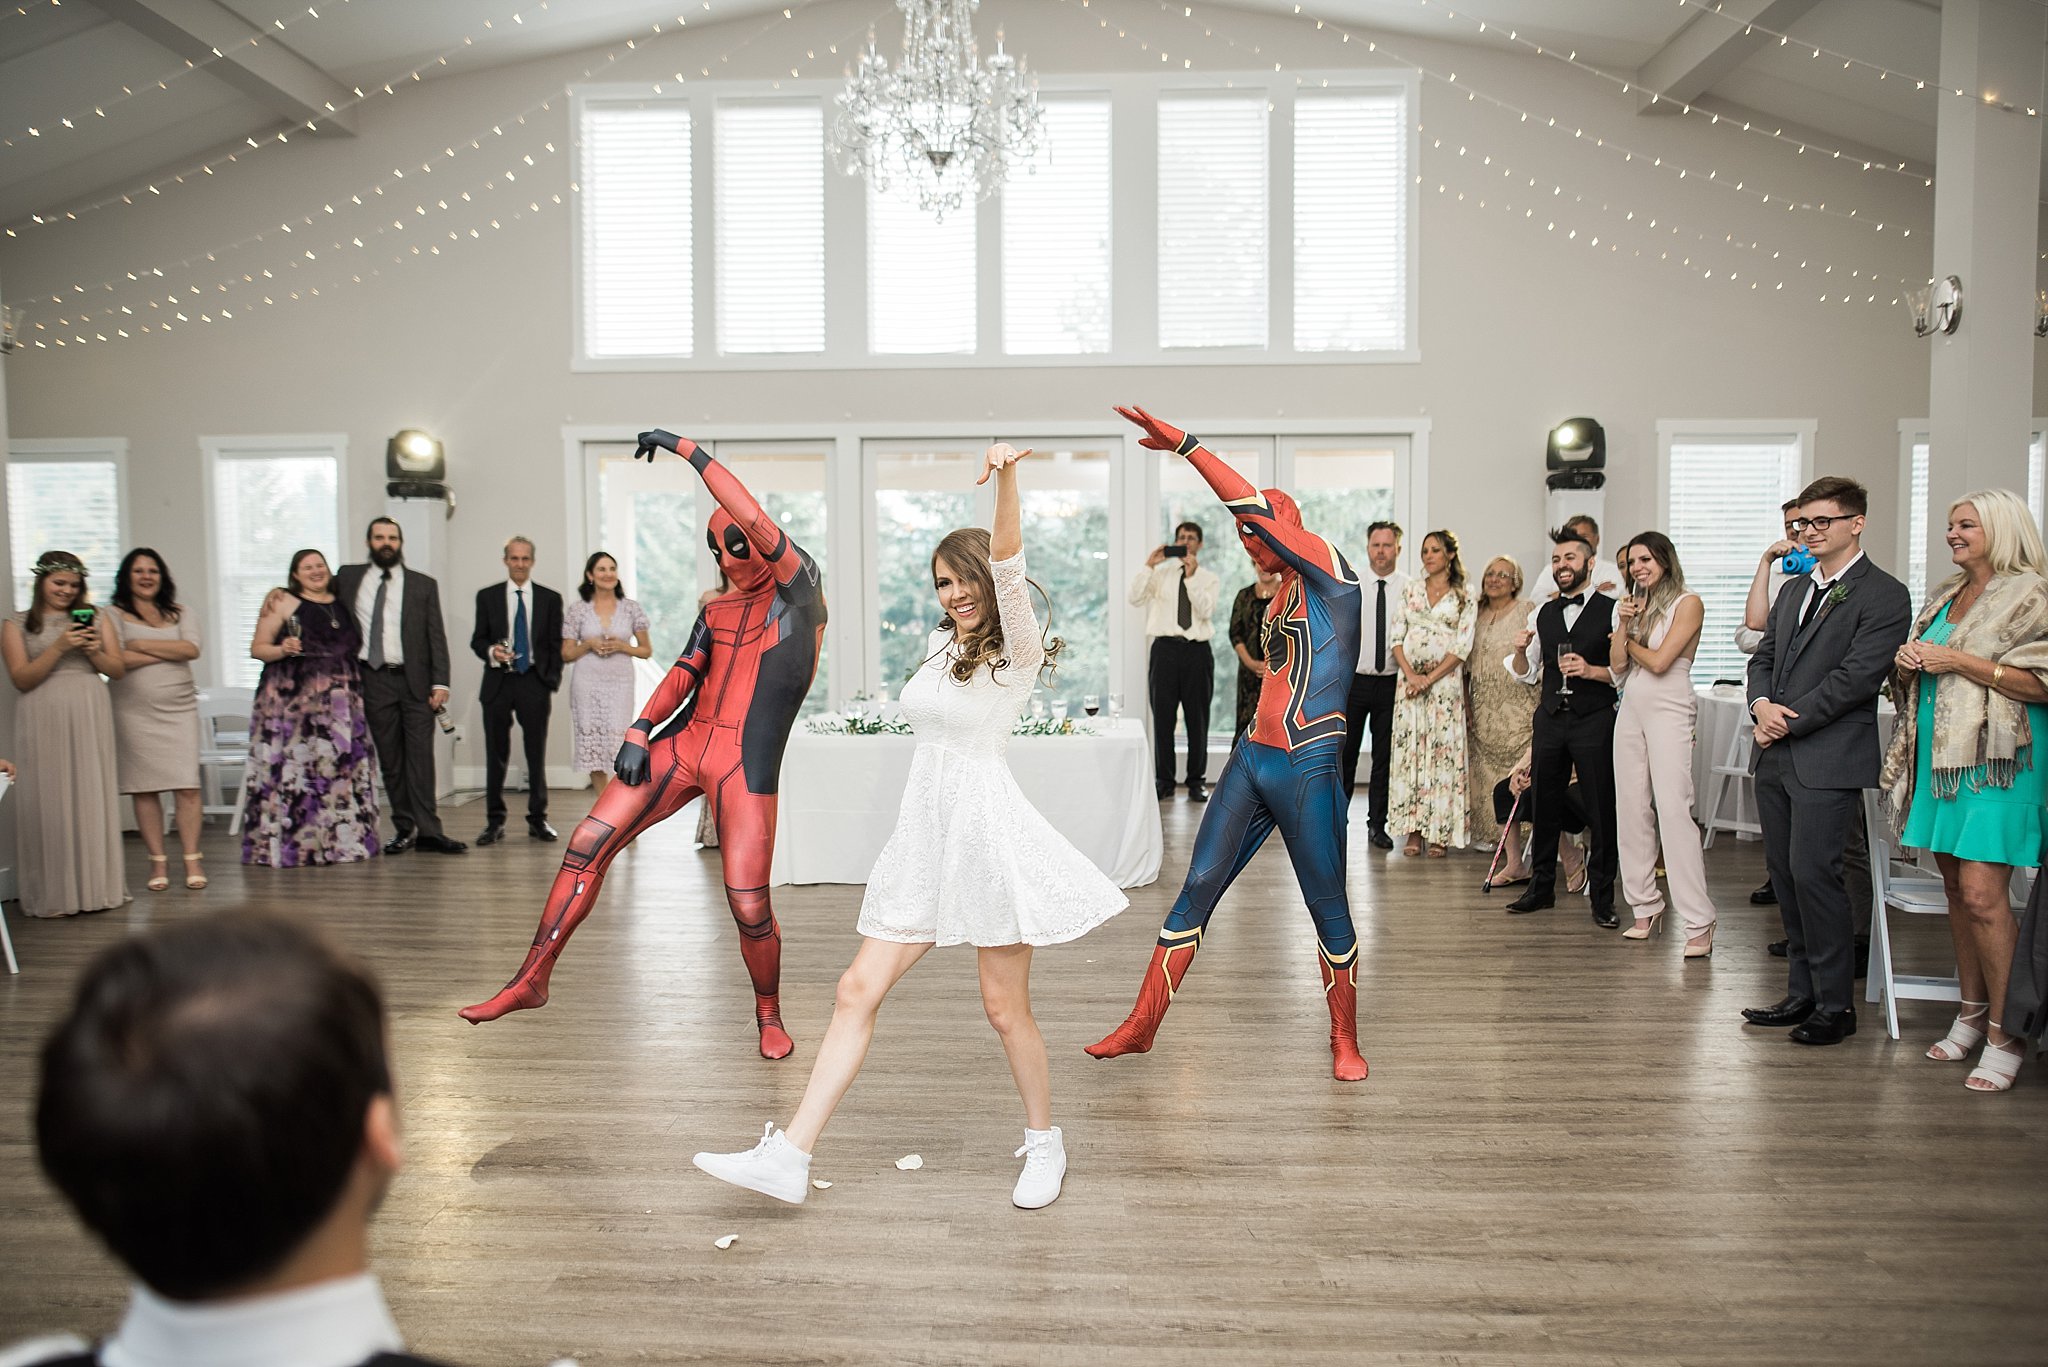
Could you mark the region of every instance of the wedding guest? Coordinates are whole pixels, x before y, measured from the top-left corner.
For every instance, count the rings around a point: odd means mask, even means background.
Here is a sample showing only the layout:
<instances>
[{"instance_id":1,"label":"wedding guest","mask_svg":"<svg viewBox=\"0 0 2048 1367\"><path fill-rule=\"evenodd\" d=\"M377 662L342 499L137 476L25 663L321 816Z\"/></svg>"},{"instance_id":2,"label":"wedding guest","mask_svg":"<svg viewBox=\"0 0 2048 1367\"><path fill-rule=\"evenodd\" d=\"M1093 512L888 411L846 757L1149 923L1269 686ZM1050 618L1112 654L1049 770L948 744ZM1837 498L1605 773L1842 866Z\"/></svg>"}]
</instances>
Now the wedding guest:
<instances>
[{"instance_id":1,"label":"wedding guest","mask_svg":"<svg viewBox=\"0 0 2048 1367\"><path fill-rule=\"evenodd\" d=\"M2008 899L2013 868L2039 868L2048 818L2048 581L2042 541L2026 502L2008 490L1969 493L1949 508L1946 537L1957 572L1935 590L1897 654L1892 694L1898 711L1882 780L1900 845L1933 852L1945 886L1962 1006L1946 1036L1926 1051L1930 1060L1959 1062L1984 1045L1965 1086L1985 1093L2010 1089L2025 1053L2025 1043L2002 1024L2018 932Z\"/></svg>"},{"instance_id":2,"label":"wedding guest","mask_svg":"<svg viewBox=\"0 0 2048 1367\"><path fill-rule=\"evenodd\" d=\"M1495 827L1505 826L1512 818L1516 826L1505 846L1501 874L1491 881L1494 888L1528 883L1534 874L1522 846L1521 828L1530 821L1529 813L1533 810L1533 745L1525 747L1506 776L1495 783L1491 790L1492 816ZM1575 893L1585 890L1587 876L1585 854L1571 837L1583 834L1588 828L1584 792L1573 773L1568 782L1560 807L1561 835L1557 845L1559 867L1564 871L1566 891Z\"/></svg>"},{"instance_id":3,"label":"wedding guest","mask_svg":"<svg viewBox=\"0 0 2048 1367\"><path fill-rule=\"evenodd\" d=\"M478 590L471 649L486 665L479 696L485 724L487 826L475 842L481 847L502 841L507 814L503 788L509 763L511 730L516 719L522 735L528 787L526 822L531 838L552 842L559 837L547 820L546 742L553 697L563 672L563 605L558 592L532 581L535 547L527 537L510 537L502 552L508 578Z\"/></svg>"},{"instance_id":4,"label":"wedding guest","mask_svg":"<svg viewBox=\"0 0 2048 1367\"><path fill-rule=\"evenodd\" d=\"M1155 787L1158 798L1171 799L1175 786L1175 734L1177 717L1184 725L1188 741L1186 784L1190 802L1206 802L1207 726L1214 686L1213 620L1221 589L1220 576L1198 564L1204 536L1198 523L1184 521L1175 528L1173 543L1155 548L1130 583L1129 604L1144 609L1146 634L1149 638L1148 677L1155 757Z\"/></svg>"},{"instance_id":5,"label":"wedding guest","mask_svg":"<svg viewBox=\"0 0 2048 1367\"><path fill-rule=\"evenodd\" d=\"M1388 817L1392 829L1408 832L1405 854L1420 855L1426 841L1430 858L1444 857L1447 846L1468 844L1467 749L1464 665L1473 648L1477 600L1468 588L1456 538L1449 530L1436 530L1423 537L1420 556L1424 577L1408 585L1397 620L1390 627L1393 657L1402 677L1402 690L1394 709Z\"/></svg>"},{"instance_id":6,"label":"wedding guest","mask_svg":"<svg viewBox=\"0 0 2048 1367\"><path fill-rule=\"evenodd\" d=\"M589 773L595 794L601 795L612 776L613 763L628 728L637 716L632 659L651 657L650 622L641 606L625 594L614 557L599 550L587 559L576 601L569 604L562 623L562 660L575 663L570 682L574 766Z\"/></svg>"},{"instance_id":7,"label":"wedding guest","mask_svg":"<svg viewBox=\"0 0 2048 1367\"><path fill-rule=\"evenodd\" d=\"M1767 548L1760 559L1745 599L1743 620L1733 633L1735 645L1744 655L1753 655L1762 641L1770 613L1782 588L1793 576L1783 570L1783 558L1800 544L1795 530L1798 502L1795 498L1781 504L1781 516L1784 521L1784 537ZM1750 893L1749 900L1753 905L1777 905L1776 895L1767 876L1765 881ZM1779 941L1771 947L1772 954L1782 956L1785 942ZM1867 892L1867 854L1865 883Z\"/></svg>"},{"instance_id":8,"label":"wedding guest","mask_svg":"<svg viewBox=\"0 0 2048 1367\"><path fill-rule=\"evenodd\" d=\"M1396 640L1389 632L1398 619L1409 579L1397 569L1403 534L1401 525L1388 519L1371 522L1367 538L1367 573L1361 578L1361 628L1359 657L1346 702L1347 729L1340 763L1347 803L1355 791L1359 753L1369 733L1371 741L1371 765L1368 782L1368 842L1374 849L1392 849L1392 841L1386 830L1393 718L1400 673L1391 653Z\"/></svg>"},{"instance_id":9,"label":"wedding guest","mask_svg":"<svg viewBox=\"0 0 2048 1367\"><path fill-rule=\"evenodd\" d=\"M1624 578L1616 561L1602 558L1599 553L1600 533L1597 521L1591 515L1581 514L1566 519L1561 529L1572 533L1589 548L1585 576L1581 581L1581 586L1617 599L1624 593ZM1538 609L1560 593L1557 577L1547 568L1540 572L1529 594L1531 600Z\"/></svg>"},{"instance_id":10,"label":"wedding guest","mask_svg":"<svg viewBox=\"0 0 2048 1367\"><path fill-rule=\"evenodd\" d=\"M13 685L22 695L15 717L15 746L21 769L16 805L20 903L29 917L57 917L112 908L128 901L121 847L115 732L108 690L100 675L116 680L125 673L120 632L113 616L91 607L85 564L72 552L46 550L33 565L30 605L0 626L0 652Z\"/></svg>"},{"instance_id":11,"label":"wedding guest","mask_svg":"<svg viewBox=\"0 0 2048 1367\"><path fill-rule=\"evenodd\" d=\"M249 654L264 664L252 708L244 799L242 862L279 868L357 862L379 854L373 756L357 656L361 644L354 614L337 594L327 561L320 551L306 548L293 555L286 590L271 594L254 632Z\"/></svg>"},{"instance_id":12,"label":"wedding guest","mask_svg":"<svg viewBox=\"0 0 2048 1367\"><path fill-rule=\"evenodd\" d=\"M1664 867L1671 899L1684 923L1687 936L1684 958L1704 958L1711 954L1717 913L1706 887L1701 849L1694 820L1693 741L1697 705L1689 669L1704 625L1704 600L1688 590L1674 545L1660 532L1638 534L1624 549L1622 558L1635 591L1619 602L1609 652L1623 689L1614 729L1616 838L1623 891L1634 912L1634 923L1621 938L1644 941L1659 926L1666 907L1657 887L1657 867Z\"/></svg>"},{"instance_id":13,"label":"wedding guest","mask_svg":"<svg viewBox=\"0 0 2048 1367\"><path fill-rule=\"evenodd\" d=\"M1281 581L1281 576L1258 568L1254 582L1240 589L1234 600L1230 616L1228 634L1239 663L1236 689L1234 739L1243 736L1255 716L1258 693L1270 670L1265 653L1264 621Z\"/></svg>"},{"instance_id":14,"label":"wedding guest","mask_svg":"<svg viewBox=\"0 0 2048 1367\"><path fill-rule=\"evenodd\" d=\"M161 793L174 793L176 823L183 853L185 887L195 890L208 886L199 846L204 819L199 785L201 740L197 689L190 663L201 655L200 633L192 615L177 600L174 582L160 555L151 548L136 548L121 561L111 601L119 616L124 674L110 684L116 735L117 784L121 793L132 796L137 825L151 865L145 887L153 893L167 890L169 882Z\"/></svg>"},{"instance_id":15,"label":"wedding guest","mask_svg":"<svg viewBox=\"0 0 2048 1367\"><path fill-rule=\"evenodd\" d=\"M1501 839L1501 819L1494 815L1492 796L1497 785L1517 766L1518 759L1529 746L1538 689L1515 678L1496 665L1514 650L1514 639L1530 615L1532 605L1520 597L1525 582L1522 570L1514 558L1496 555L1485 567L1475 621L1471 659L1475 662L1466 672L1469 692L1468 755L1471 835L1476 844L1491 845ZM1508 837L1512 850L1510 870L1521 871L1524 864L1519 830ZM1516 825L1530 819L1526 802ZM1507 881L1524 881L1519 875Z\"/></svg>"}]
</instances>

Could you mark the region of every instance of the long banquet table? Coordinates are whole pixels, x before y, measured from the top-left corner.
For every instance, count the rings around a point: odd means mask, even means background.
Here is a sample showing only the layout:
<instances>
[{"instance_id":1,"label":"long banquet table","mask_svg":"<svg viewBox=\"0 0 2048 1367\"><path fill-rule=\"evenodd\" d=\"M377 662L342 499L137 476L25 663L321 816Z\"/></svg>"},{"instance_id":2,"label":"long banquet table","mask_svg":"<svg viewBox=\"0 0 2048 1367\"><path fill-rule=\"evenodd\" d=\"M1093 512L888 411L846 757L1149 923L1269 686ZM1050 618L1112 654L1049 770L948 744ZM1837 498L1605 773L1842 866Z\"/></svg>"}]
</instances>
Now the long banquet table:
<instances>
[{"instance_id":1,"label":"long banquet table","mask_svg":"<svg viewBox=\"0 0 2048 1367\"><path fill-rule=\"evenodd\" d=\"M820 735L799 726L791 735L782 763L773 879L778 884L863 883L894 826L917 738L909 735ZM1153 783L1151 750L1140 720L1090 721L1097 735L1012 736L1008 748L1009 764L1023 792L1054 827L1122 888L1146 885L1157 879L1162 855L1161 823Z\"/></svg>"}]
</instances>

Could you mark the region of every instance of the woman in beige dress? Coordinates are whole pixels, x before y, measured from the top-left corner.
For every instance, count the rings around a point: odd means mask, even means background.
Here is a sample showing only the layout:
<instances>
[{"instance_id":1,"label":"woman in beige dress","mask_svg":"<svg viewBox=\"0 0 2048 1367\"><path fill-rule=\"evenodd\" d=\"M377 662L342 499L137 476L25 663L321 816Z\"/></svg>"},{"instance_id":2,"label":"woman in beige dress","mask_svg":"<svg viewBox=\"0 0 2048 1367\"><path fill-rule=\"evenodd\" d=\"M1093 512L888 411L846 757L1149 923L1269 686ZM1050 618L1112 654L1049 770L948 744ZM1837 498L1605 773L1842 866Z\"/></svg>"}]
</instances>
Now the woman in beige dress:
<instances>
[{"instance_id":1,"label":"woman in beige dress","mask_svg":"<svg viewBox=\"0 0 2048 1367\"><path fill-rule=\"evenodd\" d=\"M136 820L150 863L146 889L159 893L169 887L161 793L173 792L187 889L199 890L207 886L199 845L204 816L199 786L201 740L197 690L190 664L201 652L198 626L177 601L174 583L160 555L151 548L137 548L123 558L111 599L119 619L125 673L112 682L118 791L133 798Z\"/></svg>"},{"instance_id":2,"label":"woman in beige dress","mask_svg":"<svg viewBox=\"0 0 2048 1367\"><path fill-rule=\"evenodd\" d=\"M118 679L124 672L119 629L111 614L95 612L89 604L84 563L67 551L47 551L35 562L30 607L0 626L0 657L22 698L16 710L16 748L20 772L17 808L21 904L30 917L55 917L108 909L127 902L121 845L112 712L102 674Z\"/></svg>"},{"instance_id":3,"label":"woman in beige dress","mask_svg":"<svg viewBox=\"0 0 2048 1367\"><path fill-rule=\"evenodd\" d=\"M1502 662L1515 652L1515 637L1527 621L1532 605L1521 598L1525 575L1512 557L1495 556L1483 572L1468 682L1470 724L1468 730L1470 828L1474 843L1491 847L1500 841L1501 827L1494 817L1493 796L1497 784L1513 772L1530 744L1538 689L1509 675ZM1504 875L1496 885L1525 882L1528 874L1518 835L1510 839ZM1526 817L1529 805L1525 799L1521 810Z\"/></svg>"}]
</instances>

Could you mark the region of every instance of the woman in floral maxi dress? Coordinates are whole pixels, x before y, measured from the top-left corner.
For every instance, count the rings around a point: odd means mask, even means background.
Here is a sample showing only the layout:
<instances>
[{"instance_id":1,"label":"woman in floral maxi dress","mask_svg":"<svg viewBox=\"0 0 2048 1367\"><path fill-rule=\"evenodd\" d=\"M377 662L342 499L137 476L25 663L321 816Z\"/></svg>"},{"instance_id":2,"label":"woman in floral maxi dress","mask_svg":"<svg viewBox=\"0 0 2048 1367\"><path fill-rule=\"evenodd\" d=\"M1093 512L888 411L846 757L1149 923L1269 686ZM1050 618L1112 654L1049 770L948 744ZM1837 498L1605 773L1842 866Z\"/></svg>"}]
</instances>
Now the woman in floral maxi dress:
<instances>
[{"instance_id":1,"label":"woman in floral maxi dress","mask_svg":"<svg viewBox=\"0 0 2048 1367\"><path fill-rule=\"evenodd\" d=\"M1478 596L1469 590L1454 534L1440 529L1424 537L1420 554L1425 577L1409 583L1396 621L1388 626L1402 680L1393 715L1389 785L1388 829L1408 831L1407 854L1420 854L1426 841L1431 857L1443 857L1447 846L1468 844L1467 751L1464 661L1472 652Z\"/></svg>"}]
</instances>

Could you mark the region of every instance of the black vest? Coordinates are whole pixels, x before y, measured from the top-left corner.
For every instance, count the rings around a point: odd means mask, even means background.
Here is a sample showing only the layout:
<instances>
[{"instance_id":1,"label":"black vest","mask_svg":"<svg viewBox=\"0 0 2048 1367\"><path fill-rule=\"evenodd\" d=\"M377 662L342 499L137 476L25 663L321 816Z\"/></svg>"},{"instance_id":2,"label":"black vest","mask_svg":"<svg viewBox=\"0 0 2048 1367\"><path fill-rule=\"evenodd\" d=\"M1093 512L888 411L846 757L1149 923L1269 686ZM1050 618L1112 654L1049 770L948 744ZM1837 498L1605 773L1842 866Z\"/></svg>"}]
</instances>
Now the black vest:
<instances>
[{"instance_id":1,"label":"black vest","mask_svg":"<svg viewBox=\"0 0 2048 1367\"><path fill-rule=\"evenodd\" d=\"M1552 599L1541 608L1537 617L1537 633L1543 659L1541 710L1552 714L1568 711L1577 716L1615 708L1618 693L1611 683L1581 677L1571 680L1568 696L1558 692L1565 681L1557 665L1558 646L1567 643L1590 665L1607 667L1615 613L1615 600L1589 587L1585 589L1585 603L1570 631L1565 626L1563 598Z\"/></svg>"}]
</instances>

